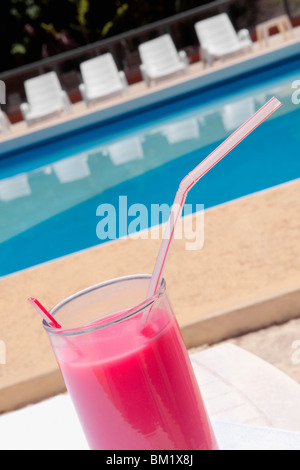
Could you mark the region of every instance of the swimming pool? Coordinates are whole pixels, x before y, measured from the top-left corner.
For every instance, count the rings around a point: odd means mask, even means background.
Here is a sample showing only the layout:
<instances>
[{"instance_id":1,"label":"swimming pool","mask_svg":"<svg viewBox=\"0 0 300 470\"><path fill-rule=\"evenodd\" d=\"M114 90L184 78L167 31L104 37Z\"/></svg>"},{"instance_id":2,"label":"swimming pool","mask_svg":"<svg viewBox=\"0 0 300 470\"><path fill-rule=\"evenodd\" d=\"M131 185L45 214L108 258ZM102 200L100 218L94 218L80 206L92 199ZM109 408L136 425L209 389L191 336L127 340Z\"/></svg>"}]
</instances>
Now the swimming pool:
<instances>
[{"instance_id":1,"label":"swimming pool","mask_svg":"<svg viewBox=\"0 0 300 470\"><path fill-rule=\"evenodd\" d=\"M58 139L2 156L0 163L0 277L101 243L96 234L97 219L96 210L100 204L111 204L117 208L119 203L119 196L127 196L128 206L139 202L149 208L151 204L171 204L181 179L242 123L274 95L283 102L283 107L271 118L198 183L188 196L187 202L193 205L202 204L207 208L299 178L300 172L299 144L300 138L300 106L292 103L292 82L300 79L300 56L274 66L249 74L162 103L94 126ZM126 232L120 228L118 236L126 236Z\"/></svg>"}]
</instances>

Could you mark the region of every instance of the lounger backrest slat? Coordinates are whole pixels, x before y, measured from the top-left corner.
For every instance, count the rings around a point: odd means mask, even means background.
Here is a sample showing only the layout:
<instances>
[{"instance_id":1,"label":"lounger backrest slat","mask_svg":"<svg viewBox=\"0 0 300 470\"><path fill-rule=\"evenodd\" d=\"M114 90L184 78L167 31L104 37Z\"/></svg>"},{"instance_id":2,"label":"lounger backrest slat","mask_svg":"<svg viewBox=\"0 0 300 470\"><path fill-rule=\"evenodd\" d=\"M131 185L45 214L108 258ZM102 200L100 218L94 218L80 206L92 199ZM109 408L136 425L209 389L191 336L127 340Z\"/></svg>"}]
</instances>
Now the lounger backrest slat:
<instances>
[{"instance_id":1,"label":"lounger backrest slat","mask_svg":"<svg viewBox=\"0 0 300 470\"><path fill-rule=\"evenodd\" d=\"M55 72L52 72L27 80L24 84L26 94L28 102L32 107L36 107L45 106L49 103L49 104L53 104L53 102L61 101L62 88L56 73Z\"/></svg>"},{"instance_id":2,"label":"lounger backrest slat","mask_svg":"<svg viewBox=\"0 0 300 470\"><path fill-rule=\"evenodd\" d=\"M82 77L84 82L88 89L103 89L110 88L113 86L121 84L121 81L118 69L114 60L111 54L108 53L90 60L84 62L80 65Z\"/></svg>"},{"instance_id":3,"label":"lounger backrest slat","mask_svg":"<svg viewBox=\"0 0 300 470\"><path fill-rule=\"evenodd\" d=\"M201 21L195 24L195 28L200 42L203 45L209 44L211 46L225 46L237 44L239 41L237 34L227 14L222 14L209 19Z\"/></svg>"},{"instance_id":4,"label":"lounger backrest slat","mask_svg":"<svg viewBox=\"0 0 300 470\"><path fill-rule=\"evenodd\" d=\"M171 35L164 35L160 37L142 44L139 46L139 50L142 62L148 66L153 66L158 67L162 66L164 68L170 65L177 64L179 61L178 52L170 36Z\"/></svg>"}]
</instances>

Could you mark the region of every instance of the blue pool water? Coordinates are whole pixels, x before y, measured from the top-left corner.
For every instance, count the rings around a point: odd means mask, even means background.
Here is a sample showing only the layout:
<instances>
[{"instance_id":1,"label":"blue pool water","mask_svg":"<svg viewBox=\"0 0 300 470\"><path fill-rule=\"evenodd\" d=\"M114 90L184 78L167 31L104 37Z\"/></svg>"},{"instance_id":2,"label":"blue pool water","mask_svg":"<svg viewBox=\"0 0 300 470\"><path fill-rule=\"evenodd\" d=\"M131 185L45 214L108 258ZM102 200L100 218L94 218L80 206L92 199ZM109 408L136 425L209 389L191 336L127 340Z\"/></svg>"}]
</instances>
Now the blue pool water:
<instances>
[{"instance_id":1,"label":"blue pool water","mask_svg":"<svg viewBox=\"0 0 300 470\"><path fill-rule=\"evenodd\" d=\"M300 177L300 105L292 104L292 82L300 79L300 56L268 70L261 70L222 84L148 108L49 142L0 157L0 277L101 243L97 237L96 228L100 218L95 214L100 204L111 204L118 210L120 196L126 196L128 206L138 203L143 204L150 210L150 204L172 204L178 186L183 177L213 150L241 124L274 95L283 102L283 107L201 180L189 194L187 201L196 210L196 204L203 204L207 208L293 180ZM117 227L120 238L128 233L121 227Z\"/></svg>"}]
</instances>

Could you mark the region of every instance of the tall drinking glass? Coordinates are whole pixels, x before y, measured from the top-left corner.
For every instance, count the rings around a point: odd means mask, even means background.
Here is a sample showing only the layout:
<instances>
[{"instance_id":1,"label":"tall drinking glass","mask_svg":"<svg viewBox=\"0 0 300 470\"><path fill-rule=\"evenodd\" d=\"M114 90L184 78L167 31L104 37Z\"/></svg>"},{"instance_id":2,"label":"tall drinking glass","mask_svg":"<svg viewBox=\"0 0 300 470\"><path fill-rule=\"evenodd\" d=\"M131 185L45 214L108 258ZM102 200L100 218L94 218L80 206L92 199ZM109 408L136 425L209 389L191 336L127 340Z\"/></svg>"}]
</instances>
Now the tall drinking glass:
<instances>
[{"instance_id":1,"label":"tall drinking glass","mask_svg":"<svg viewBox=\"0 0 300 470\"><path fill-rule=\"evenodd\" d=\"M180 330L167 295L165 280L153 298L145 302L151 276L140 275L116 279L97 285L78 293L62 302L52 309L51 313L64 328L60 330L44 325L49 337L68 390L74 404L91 450L217 450L217 444L200 393Z\"/></svg>"}]
</instances>

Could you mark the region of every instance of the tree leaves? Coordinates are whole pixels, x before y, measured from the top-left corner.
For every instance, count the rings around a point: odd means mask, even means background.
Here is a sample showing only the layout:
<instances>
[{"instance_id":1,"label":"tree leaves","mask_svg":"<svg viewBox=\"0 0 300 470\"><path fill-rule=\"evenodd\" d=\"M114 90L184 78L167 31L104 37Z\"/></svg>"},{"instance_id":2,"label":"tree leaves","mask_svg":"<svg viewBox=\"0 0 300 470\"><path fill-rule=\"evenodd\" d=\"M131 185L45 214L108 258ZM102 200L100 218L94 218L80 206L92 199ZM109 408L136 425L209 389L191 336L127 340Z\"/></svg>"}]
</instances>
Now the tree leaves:
<instances>
[{"instance_id":1,"label":"tree leaves","mask_svg":"<svg viewBox=\"0 0 300 470\"><path fill-rule=\"evenodd\" d=\"M102 37L103 37L107 36L110 31L116 24L121 17L126 14L127 11L129 7L128 3L126 3L117 8L116 13L114 17L111 21L107 22L102 29L101 33Z\"/></svg>"}]
</instances>

